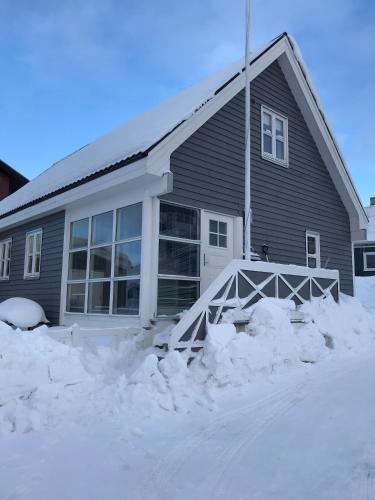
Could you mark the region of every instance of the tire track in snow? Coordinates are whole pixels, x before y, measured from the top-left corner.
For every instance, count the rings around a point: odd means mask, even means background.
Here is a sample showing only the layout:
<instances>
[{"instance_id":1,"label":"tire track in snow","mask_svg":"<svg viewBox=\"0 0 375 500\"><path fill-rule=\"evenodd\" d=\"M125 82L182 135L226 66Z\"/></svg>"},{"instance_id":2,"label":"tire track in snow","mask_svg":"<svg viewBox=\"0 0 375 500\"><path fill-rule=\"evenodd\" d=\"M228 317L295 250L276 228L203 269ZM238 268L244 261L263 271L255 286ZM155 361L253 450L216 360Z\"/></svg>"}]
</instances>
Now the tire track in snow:
<instances>
[{"instance_id":1,"label":"tire track in snow","mask_svg":"<svg viewBox=\"0 0 375 500\"><path fill-rule=\"evenodd\" d=\"M221 414L212 420L203 428L181 441L179 445L169 452L159 464L151 473L146 481L141 484L133 499L140 499L157 497L171 486L171 481L197 453L206 445L213 442L216 436L222 434L224 429L244 417L246 423L251 416L258 411L262 414L255 419L251 419L245 430L243 425L238 426L235 435L236 444L243 435L248 436L258 432L270 422L277 417L280 412L289 407L297 392L306 385L306 381L299 384L290 386L285 389L274 392L267 396L256 401ZM231 440L231 444L219 443L225 447L217 456L219 460L223 461L233 447L237 448ZM216 461L211 476L217 476Z\"/></svg>"},{"instance_id":2,"label":"tire track in snow","mask_svg":"<svg viewBox=\"0 0 375 500\"><path fill-rule=\"evenodd\" d=\"M299 384L296 388L297 393L291 400L279 405L275 412L266 416L266 422L260 424L252 435L247 435L238 446L234 446L229 454L223 457L223 461L220 474L217 475L218 479L209 497L210 500L217 500L222 499L227 500L228 496L228 485L234 465L233 459L239 455L241 459L245 451L268 427L280 417L285 414L296 405L304 400L308 396L312 394L313 390L321 390L319 379L310 382L309 392L301 390L307 386L307 382ZM347 375L357 369L354 367L347 369L334 370L330 372L330 382L334 381L340 378L343 374ZM360 500L375 500L375 496L368 496L360 497ZM375 474L372 478L372 490L374 490L375 482ZM366 485L366 492L369 491L369 485Z\"/></svg>"}]
</instances>

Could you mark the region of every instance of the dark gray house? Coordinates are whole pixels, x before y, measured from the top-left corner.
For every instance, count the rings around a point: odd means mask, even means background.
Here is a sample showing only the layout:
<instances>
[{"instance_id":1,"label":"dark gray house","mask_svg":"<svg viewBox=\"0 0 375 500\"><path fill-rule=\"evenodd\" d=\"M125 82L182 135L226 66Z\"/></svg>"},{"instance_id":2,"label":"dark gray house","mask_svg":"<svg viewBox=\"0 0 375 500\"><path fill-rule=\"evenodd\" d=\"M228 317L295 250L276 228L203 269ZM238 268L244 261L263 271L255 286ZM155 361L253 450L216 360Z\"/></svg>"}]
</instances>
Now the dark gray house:
<instances>
[{"instance_id":1,"label":"dark gray house","mask_svg":"<svg viewBox=\"0 0 375 500\"><path fill-rule=\"evenodd\" d=\"M375 276L375 197L370 198L370 206L365 208L369 221L366 232L366 239L354 242L354 251L355 273L356 276Z\"/></svg>"},{"instance_id":2,"label":"dark gray house","mask_svg":"<svg viewBox=\"0 0 375 500\"><path fill-rule=\"evenodd\" d=\"M245 78L242 60L225 68L151 110L140 115L55 164L17 192L0 203L0 251L4 248L0 292L0 300L13 296L24 296L37 300L44 308L49 319L60 324L122 324L147 327L158 317L171 317L194 304L233 259L243 259ZM285 32L252 56L251 65L251 192L253 216L251 227L254 257L265 261L264 244L268 247L268 257L271 263L302 266L304 270L315 269L322 289L325 269L338 269L341 291L353 294L352 241L361 239L367 218L349 173L325 116L295 42ZM297 296L313 293L319 282L308 285L302 280ZM281 295L281 281L276 287Z\"/></svg>"}]
</instances>

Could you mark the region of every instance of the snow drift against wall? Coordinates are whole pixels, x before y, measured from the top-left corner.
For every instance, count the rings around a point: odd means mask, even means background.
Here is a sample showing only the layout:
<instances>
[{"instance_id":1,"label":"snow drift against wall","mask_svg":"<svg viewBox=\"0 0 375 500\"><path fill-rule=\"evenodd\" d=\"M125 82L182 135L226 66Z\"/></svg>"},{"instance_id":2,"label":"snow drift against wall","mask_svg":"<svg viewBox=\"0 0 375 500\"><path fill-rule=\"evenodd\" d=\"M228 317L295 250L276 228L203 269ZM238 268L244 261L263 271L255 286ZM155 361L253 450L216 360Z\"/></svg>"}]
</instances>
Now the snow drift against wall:
<instances>
[{"instance_id":1,"label":"snow drift against wall","mask_svg":"<svg viewBox=\"0 0 375 500\"><path fill-rule=\"evenodd\" d=\"M250 317L249 332L237 334L232 323L223 323L209 328L205 347L188 367L185 357L177 352L170 352L162 362L151 352L140 348L135 340L122 343L118 352L105 347L98 347L95 351L69 347L50 338L46 325L31 332L14 331L4 323L0 323L0 431L24 432L58 425L67 421L88 423L105 415L121 415L125 422L166 412L188 412L197 406L211 408L217 396L261 379L273 377L288 368L307 362L315 362L339 352L366 346L375 339L375 315L364 309L356 299L342 296L340 306L332 300L318 300L302 307L309 322L296 328L291 324L289 316L295 305L286 300L263 299L247 311Z\"/></svg>"}]
</instances>

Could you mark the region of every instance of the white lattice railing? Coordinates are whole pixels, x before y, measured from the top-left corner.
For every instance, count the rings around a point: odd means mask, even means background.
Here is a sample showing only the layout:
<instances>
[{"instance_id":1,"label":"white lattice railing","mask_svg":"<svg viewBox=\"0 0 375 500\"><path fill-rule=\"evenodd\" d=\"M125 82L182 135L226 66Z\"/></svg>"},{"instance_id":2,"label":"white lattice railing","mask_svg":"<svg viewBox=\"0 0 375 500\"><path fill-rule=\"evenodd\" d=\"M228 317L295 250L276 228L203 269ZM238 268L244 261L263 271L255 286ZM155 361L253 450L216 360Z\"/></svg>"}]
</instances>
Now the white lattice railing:
<instances>
[{"instance_id":1,"label":"white lattice railing","mask_svg":"<svg viewBox=\"0 0 375 500\"><path fill-rule=\"evenodd\" d=\"M219 322L223 313L229 309L246 309L262 298L273 297L293 300L298 306L315 297L325 297L331 295L338 303L339 299L339 274L338 270L320 269L312 269L307 267L240 260L233 260L210 285L197 301L186 313L175 327L171 331L168 347L170 349L187 349L193 352L200 349L204 340L208 323L215 324Z\"/></svg>"}]
</instances>

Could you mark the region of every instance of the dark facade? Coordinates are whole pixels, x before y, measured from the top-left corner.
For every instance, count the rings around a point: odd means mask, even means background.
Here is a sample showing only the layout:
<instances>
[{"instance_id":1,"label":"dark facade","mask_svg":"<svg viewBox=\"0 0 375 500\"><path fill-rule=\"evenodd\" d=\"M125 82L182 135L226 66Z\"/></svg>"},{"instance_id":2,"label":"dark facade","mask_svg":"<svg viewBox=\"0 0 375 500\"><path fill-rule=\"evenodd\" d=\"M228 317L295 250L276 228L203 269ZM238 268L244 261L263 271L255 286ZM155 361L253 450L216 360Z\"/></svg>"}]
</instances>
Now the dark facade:
<instances>
[{"instance_id":1,"label":"dark facade","mask_svg":"<svg viewBox=\"0 0 375 500\"><path fill-rule=\"evenodd\" d=\"M60 299L64 234L65 212L63 211L4 231L0 233L0 240L12 238L10 270L9 280L0 280L0 301L13 297L25 297L36 301L42 306L48 319L55 325L59 322ZM24 278L26 232L41 228L43 230L40 278Z\"/></svg>"},{"instance_id":2,"label":"dark facade","mask_svg":"<svg viewBox=\"0 0 375 500\"><path fill-rule=\"evenodd\" d=\"M375 242L369 242L365 244L359 244L355 245L354 251L355 273L356 276L375 276L375 270L371 271L365 270L365 254L371 254L375 255ZM375 261L374 255L370 258Z\"/></svg>"},{"instance_id":3,"label":"dark facade","mask_svg":"<svg viewBox=\"0 0 375 500\"><path fill-rule=\"evenodd\" d=\"M349 217L283 74L279 65L276 61L252 82L251 126L252 158L251 194L253 211L252 242L254 250L261 255L261 244L268 244L270 261L287 264L306 265L305 232L309 230L320 232L321 241L321 266L340 270L341 291L353 295L352 254ZM164 199L231 215L243 215L244 205L244 106L245 94L243 90L221 109L171 155L171 169L174 175L174 191ZM280 166L261 157L261 108L262 104L288 118L289 156L289 167Z\"/></svg>"},{"instance_id":4,"label":"dark facade","mask_svg":"<svg viewBox=\"0 0 375 500\"><path fill-rule=\"evenodd\" d=\"M0 159L0 200L13 193L25 185L29 181L24 176L15 170L7 164Z\"/></svg>"}]
</instances>

